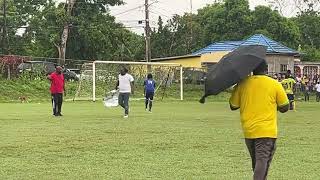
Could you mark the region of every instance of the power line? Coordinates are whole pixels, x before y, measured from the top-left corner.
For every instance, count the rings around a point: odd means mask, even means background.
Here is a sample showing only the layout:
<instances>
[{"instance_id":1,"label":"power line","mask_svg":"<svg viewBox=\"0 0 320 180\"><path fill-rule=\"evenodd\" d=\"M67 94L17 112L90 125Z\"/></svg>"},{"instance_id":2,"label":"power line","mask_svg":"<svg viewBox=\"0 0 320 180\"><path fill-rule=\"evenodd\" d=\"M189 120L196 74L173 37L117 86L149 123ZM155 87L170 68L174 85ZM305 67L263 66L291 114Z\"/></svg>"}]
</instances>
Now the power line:
<instances>
[{"instance_id":1,"label":"power line","mask_svg":"<svg viewBox=\"0 0 320 180\"><path fill-rule=\"evenodd\" d=\"M158 11L154 10L150 11L150 12L156 15L160 15L164 16L168 18L172 18L171 17ZM173 15L175 14L170 14Z\"/></svg>"},{"instance_id":2,"label":"power line","mask_svg":"<svg viewBox=\"0 0 320 180\"><path fill-rule=\"evenodd\" d=\"M151 13L158 16L166 16L164 17L171 18L169 16L161 14L156 13L152 11L149 12Z\"/></svg>"},{"instance_id":3,"label":"power line","mask_svg":"<svg viewBox=\"0 0 320 180\"><path fill-rule=\"evenodd\" d=\"M112 16L117 16L127 13L131 11L133 11L137 9L141 8L145 5L141 5L136 7L135 8L129 9L120 13L118 13Z\"/></svg>"},{"instance_id":4,"label":"power line","mask_svg":"<svg viewBox=\"0 0 320 180\"><path fill-rule=\"evenodd\" d=\"M170 12L171 15L174 15L178 13L172 13L174 12L168 9L165 9L162 7L158 5L154 7L157 9L159 9L166 12Z\"/></svg>"},{"instance_id":5,"label":"power line","mask_svg":"<svg viewBox=\"0 0 320 180\"><path fill-rule=\"evenodd\" d=\"M88 26L90 27L80 26L72 25L68 27L71 28L76 28L83 27L87 29L94 29L96 28L101 29L101 26ZM143 28L143 26L122 26L120 27L114 27L114 29L130 29L139 28ZM38 27L22 26L16 26L18 27L12 26L7 26L11 28L22 29L29 29L27 28L34 29L42 29ZM47 27L44 28L48 29L63 29L63 27L47 26Z\"/></svg>"}]
</instances>

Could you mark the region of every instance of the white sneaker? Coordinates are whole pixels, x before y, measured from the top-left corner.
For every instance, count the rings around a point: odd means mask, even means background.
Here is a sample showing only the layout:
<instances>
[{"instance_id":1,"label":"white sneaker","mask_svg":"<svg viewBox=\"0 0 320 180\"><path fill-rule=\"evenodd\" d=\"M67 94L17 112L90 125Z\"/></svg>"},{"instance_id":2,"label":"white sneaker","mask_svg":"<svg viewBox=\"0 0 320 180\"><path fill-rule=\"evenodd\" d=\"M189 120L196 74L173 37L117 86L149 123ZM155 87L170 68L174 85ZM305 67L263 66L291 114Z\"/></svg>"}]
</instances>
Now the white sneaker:
<instances>
[{"instance_id":1,"label":"white sneaker","mask_svg":"<svg viewBox=\"0 0 320 180\"><path fill-rule=\"evenodd\" d=\"M145 111L148 111L148 109L145 109Z\"/></svg>"},{"instance_id":2,"label":"white sneaker","mask_svg":"<svg viewBox=\"0 0 320 180\"><path fill-rule=\"evenodd\" d=\"M128 118L129 116L128 115L124 115L124 118Z\"/></svg>"}]
</instances>

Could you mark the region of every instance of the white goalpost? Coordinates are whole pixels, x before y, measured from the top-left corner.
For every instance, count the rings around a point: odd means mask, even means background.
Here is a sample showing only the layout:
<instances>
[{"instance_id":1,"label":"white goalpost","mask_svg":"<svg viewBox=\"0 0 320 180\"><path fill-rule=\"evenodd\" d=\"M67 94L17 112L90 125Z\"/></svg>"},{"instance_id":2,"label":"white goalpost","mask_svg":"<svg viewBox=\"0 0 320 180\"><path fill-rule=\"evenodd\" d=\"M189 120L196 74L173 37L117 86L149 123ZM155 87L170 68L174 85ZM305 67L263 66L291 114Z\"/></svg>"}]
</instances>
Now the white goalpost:
<instances>
[{"instance_id":1,"label":"white goalpost","mask_svg":"<svg viewBox=\"0 0 320 180\"><path fill-rule=\"evenodd\" d=\"M94 61L92 64L92 70L86 70L92 72L92 100L94 103L97 99L97 80L103 79L107 87L108 86L112 86L114 82L117 77L119 71L117 71L120 66L130 66L129 74L132 74L136 80L135 76L139 76L140 81L142 81L142 78L145 78L150 69L152 74L156 75L157 80L160 81L158 85L156 85L160 87L162 85L165 87L163 91L163 97L167 87L175 83L179 83L180 100L183 100L183 68L181 64L173 63L144 62L138 62L116 61Z\"/></svg>"}]
</instances>

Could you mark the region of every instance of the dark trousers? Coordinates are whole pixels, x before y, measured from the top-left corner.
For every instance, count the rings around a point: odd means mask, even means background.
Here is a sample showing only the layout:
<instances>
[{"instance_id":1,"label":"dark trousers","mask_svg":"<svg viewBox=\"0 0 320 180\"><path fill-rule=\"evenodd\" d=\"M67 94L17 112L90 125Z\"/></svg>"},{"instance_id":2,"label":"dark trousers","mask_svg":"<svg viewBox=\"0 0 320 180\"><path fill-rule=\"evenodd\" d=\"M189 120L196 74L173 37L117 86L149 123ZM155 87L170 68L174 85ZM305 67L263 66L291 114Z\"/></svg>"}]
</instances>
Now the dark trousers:
<instances>
[{"instance_id":1,"label":"dark trousers","mask_svg":"<svg viewBox=\"0 0 320 180\"><path fill-rule=\"evenodd\" d=\"M146 92L145 99L146 97L145 102L145 107L147 110L148 106L149 104L149 111L153 110L152 109L153 102L154 96L154 92Z\"/></svg>"},{"instance_id":2,"label":"dark trousers","mask_svg":"<svg viewBox=\"0 0 320 180\"><path fill-rule=\"evenodd\" d=\"M57 115L61 114L61 110L63 101L63 94L61 93L54 93L56 94L52 94L52 103L53 111L53 115Z\"/></svg>"},{"instance_id":3,"label":"dark trousers","mask_svg":"<svg viewBox=\"0 0 320 180\"><path fill-rule=\"evenodd\" d=\"M320 92L317 92L316 95L316 101L319 102L320 100Z\"/></svg>"},{"instance_id":4,"label":"dark trousers","mask_svg":"<svg viewBox=\"0 0 320 180\"><path fill-rule=\"evenodd\" d=\"M310 99L310 93L308 92L306 92L304 93L305 101L309 101Z\"/></svg>"},{"instance_id":5,"label":"dark trousers","mask_svg":"<svg viewBox=\"0 0 320 180\"><path fill-rule=\"evenodd\" d=\"M253 178L255 180L266 180L268 172L274 153L276 149L276 139L272 138L259 138L257 139L245 139L245 142L251 157L252 163L252 168L254 173Z\"/></svg>"},{"instance_id":6,"label":"dark trousers","mask_svg":"<svg viewBox=\"0 0 320 180\"><path fill-rule=\"evenodd\" d=\"M294 98L295 100L294 94L287 94L287 96L289 100L289 108L290 110L294 110Z\"/></svg>"},{"instance_id":7,"label":"dark trousers","mask_svg":"<svg viewBox=\"0 0 320 180\"><path fill-rule=\"evenodd\" d=\"M118 98L118 102L121 107L124 108L125 111L125 115L128 115L129 113L129 101L130 93L120 93Z\"/></svg>"}]
</instances>

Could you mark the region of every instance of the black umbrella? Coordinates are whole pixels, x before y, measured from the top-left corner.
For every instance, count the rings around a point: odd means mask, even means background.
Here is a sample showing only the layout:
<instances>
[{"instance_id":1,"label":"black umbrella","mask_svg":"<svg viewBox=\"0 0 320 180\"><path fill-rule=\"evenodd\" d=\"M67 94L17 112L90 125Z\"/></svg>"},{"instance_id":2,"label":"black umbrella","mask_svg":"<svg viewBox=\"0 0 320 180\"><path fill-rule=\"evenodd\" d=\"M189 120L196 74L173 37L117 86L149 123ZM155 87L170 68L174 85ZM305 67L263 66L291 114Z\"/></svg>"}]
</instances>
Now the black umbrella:
<instances>
[{"instance_id":1,"label":"black umbrella","mask_svg":"<svg viewBox=\"0 0 320 180\"><path fill-rule=\"evenodd\" d=\"M211 95L216 95L230 87L238 83L243 79L250 75L252 71L260 65L265 60L266 56L266 47L259 45L252 45L248 46L242 46L233 51L226 55L213 67L209 69L205 83L205 95L201 98L200 103L205 103L205 98Z\"/></svg>"}]
</instances>

